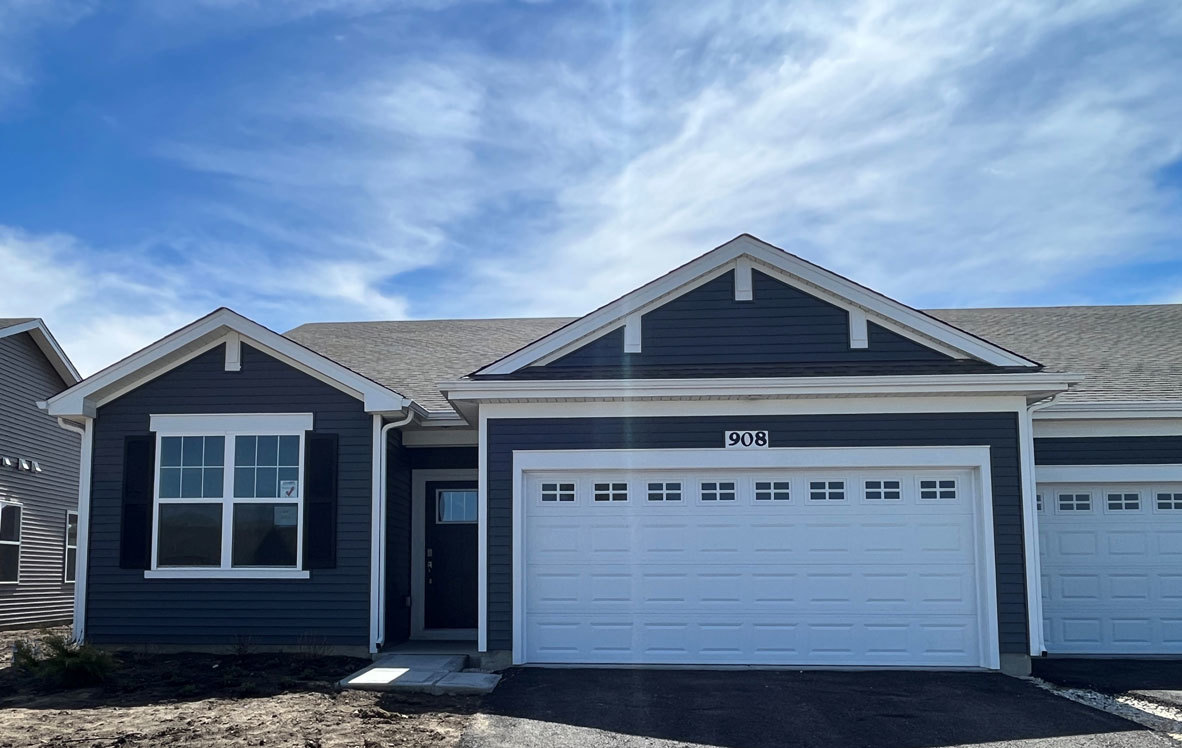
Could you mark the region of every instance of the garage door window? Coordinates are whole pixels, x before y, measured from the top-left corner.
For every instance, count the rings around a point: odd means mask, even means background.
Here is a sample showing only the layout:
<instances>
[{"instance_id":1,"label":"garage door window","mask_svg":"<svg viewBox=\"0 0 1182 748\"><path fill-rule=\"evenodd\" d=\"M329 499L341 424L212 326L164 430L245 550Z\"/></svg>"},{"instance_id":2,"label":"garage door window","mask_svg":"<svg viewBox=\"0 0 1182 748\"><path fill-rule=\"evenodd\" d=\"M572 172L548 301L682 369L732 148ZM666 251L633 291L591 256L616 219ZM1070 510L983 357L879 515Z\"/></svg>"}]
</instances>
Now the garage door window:
<instances>
[{"instance_id":1,"label":"garage door window","mask_svg":"<svg viewBox=\"0 0 1182 748\"><path fill-rule=\"evenodd\" d=\"M957 487L955 479L943 479L939 480L920 480L920 498L924 500L953 500L957 498Z\"/></svg>"},{"instance_id":2,"label":"garage door window","mask_svg":"<svg viewBox=\"0 0 1182 748\"><path fill-rule=\"evenodd\" d=\"M1170 511L1175 510L1182 510L1182 493L1169 493L1163 492L1157 494L1157 509L1164 510Z\"/></svg>"},{"instance_id":3,"label":"garage door window","mask_svg":"<svg viewBox=\"0 0 1182 748\"><path fill-rule=\"evenodd\" d=\"M702 482L700 485L700 496L702 501L708 501L712 502L721 501L734 501L736 498L736 483L732 481L725 482Z\"/></svg>"},{"instance_id":4,"label":"garage door window","mask_svg":"<svg viewBox=\"0 0 1182 748\"><path fill-rule=\"evenodd\" d=\"M1106 497L1106 506L1109 511L1135 511L1140 509L1140 493L1108 493Z\"/></svg>"},{"instance_id":5,"label":"garage door window","mask_svg":"<svg viewBox=\"0 0 1182 748\"><path fill-rule=\"evenodd\" d=\"M1059 511L1091 511L1091 495L1086 493L1067 493L1058 495L1058 507Z\"/></svg>"},{"instance_id":6,"label":"garage door window","mask_svg":"<svg viewBox=\"0 0 1182 748\"><path fill-rule=\"evenodd\" d=\"M595 483L593 497L595 502L623 502L628 500L628 484L624 482L614 482L610 483Z\"/></svg>"},{"instance_id":7,"label":"garage door window","mask_svg":"<svg viewBox=\"0 0 1182 748\"><path fill-rule=\"evenodd\" d=\"M550 482L541 484L541 502L554 503L562 502L573 503L575 500L575 486L574 482L568 483Z\"/></svg>"},{"instance_id":8,"label":"garage door window","mask_svg":"<svg viewBox=\"0 0 1182 748\"><path fill-rule=\"evenodd\" d=\"M901 482L897 480L867 480L865 483L865 498L870 501L887 500L901 500Z\"/></svg>"},{"instance_id":9,"label":"garage door window","mask_svg":"<svg viewBox=\"0 0 1182 748\"><path fill-rule=\"evenodd\" d=\"M790 501L790 481L756 481L754 496L756 501Z\"/></svg>"},{"instance_id":10,"label":"garage door window","mask_svg":"<svg viewBox=\"0 0 1182 748\"><path fill-rule=\"evenodd\" d=\"M649 501L682 501L682 484L679 482L649 482L647 485L647 496Z\"/></svg>"},{"instance_id":11,"label":"garage door window","mask_svg":"<svg viewBox=\"0 0 1182 748\"><path fill-rule=\"evenodd\" d=\"M811 481L809 485L810 489L809 495L811 500L816 501L845 501L845 481Z\"/></svg>"}]
</instances>

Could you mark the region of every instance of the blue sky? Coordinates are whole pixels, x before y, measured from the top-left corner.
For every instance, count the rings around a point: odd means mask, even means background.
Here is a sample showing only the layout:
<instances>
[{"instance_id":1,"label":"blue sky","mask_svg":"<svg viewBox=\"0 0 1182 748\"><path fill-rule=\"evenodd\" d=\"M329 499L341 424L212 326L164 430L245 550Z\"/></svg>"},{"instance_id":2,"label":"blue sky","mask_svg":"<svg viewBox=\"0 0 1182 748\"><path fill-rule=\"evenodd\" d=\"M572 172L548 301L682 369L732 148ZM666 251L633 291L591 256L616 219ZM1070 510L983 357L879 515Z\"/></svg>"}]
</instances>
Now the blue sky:
<instances>
[{"instance_id":1,"label":"blue sky","mask_svg":"<svg viewBox=\"0 0 1182 748\"><path fill-rule=\"evenodd\" d=\"M507 2L340 0L4 0L0 16L0 316L43 316L85 374L224 304L281 332L306 321L581 314L742 232L750 232L918 307L1182 302L1182 4L1167 2L607 2Z\"/></svg>"}]
</instances>

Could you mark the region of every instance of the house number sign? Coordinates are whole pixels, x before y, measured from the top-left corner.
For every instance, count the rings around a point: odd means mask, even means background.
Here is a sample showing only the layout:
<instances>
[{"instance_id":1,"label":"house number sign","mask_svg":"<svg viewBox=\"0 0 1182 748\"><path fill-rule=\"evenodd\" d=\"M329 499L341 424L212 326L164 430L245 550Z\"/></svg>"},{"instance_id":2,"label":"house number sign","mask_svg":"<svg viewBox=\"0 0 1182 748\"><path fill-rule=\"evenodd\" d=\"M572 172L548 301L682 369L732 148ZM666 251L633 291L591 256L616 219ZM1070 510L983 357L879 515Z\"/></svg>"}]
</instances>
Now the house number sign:
<instances>
[{"instance_id":1,"label":"house number sign","mask_svg":"<svg viewBox=\"0 0 1182 748\"><path fill-rule=\"evenodd\" d=\"M724 431L724 446L728 449L756 449L769 448L769 433L765 430L749 430L745 431Z\"/></svg>"}]
</instances>

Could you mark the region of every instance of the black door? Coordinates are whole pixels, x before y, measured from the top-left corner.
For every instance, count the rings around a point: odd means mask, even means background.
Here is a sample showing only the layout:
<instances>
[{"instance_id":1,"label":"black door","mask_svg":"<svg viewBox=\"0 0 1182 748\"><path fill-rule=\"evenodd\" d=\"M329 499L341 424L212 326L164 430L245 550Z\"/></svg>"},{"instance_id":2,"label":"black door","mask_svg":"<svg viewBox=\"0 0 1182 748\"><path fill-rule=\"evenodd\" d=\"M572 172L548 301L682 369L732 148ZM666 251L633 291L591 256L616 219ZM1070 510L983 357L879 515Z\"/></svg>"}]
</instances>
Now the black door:
<instances>
[{"instance_id":1,"label":"black door","mask_svg":"<svg viewBox=\"0 0 1182 748\"><path fill-rule=\"evenodd\" d=\"M477 627L477 584L478 562L477 487L475 482L433 482L426 485L425 540L425 593L424 628L473 629Z\"/></svg>"}]
</instances>

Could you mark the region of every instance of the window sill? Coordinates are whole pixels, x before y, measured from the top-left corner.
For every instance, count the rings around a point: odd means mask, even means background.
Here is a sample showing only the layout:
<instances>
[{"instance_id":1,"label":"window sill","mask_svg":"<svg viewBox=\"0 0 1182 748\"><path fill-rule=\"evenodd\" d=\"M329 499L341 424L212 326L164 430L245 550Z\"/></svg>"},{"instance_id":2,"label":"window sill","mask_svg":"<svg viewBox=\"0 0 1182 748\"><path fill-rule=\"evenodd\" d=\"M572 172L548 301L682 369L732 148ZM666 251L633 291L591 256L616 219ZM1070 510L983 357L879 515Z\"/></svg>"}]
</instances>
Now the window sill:
<instances>
[{"instance_id":1,"label":"window sill","mask_svg":"<svg viewBox=\"0 0 1182 748\"><path fill-rule=\"evenodd\" d=\"M310 579L310 572L306 570L291 569L183 569L168 569L146 570L144 574L144 579L300 579Z\"/></svg>"}]
</instances>

